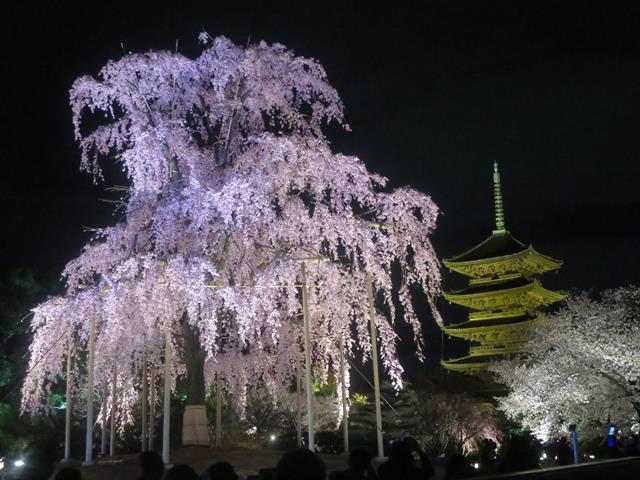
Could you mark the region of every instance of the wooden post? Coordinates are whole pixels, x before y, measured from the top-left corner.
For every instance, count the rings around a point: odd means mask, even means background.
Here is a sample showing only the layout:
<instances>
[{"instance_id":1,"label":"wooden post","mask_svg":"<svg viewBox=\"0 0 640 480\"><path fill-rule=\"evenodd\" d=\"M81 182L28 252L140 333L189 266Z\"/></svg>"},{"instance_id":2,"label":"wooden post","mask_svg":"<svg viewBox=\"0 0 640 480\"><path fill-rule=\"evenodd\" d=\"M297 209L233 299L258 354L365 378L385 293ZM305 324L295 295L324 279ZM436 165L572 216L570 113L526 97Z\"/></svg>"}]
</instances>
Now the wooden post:
<instances>
[{"instance_id":1,"label":"wooden post","mask_svg":"<svg viewBox=\"0 0 640 480\"><path fill-rule=\"evenodd\" d=\"M171 337L168 328L165 335L165 356L164 389L163 412L163 434L162 457L165 464L170 464L170 399L171 389Z\"/></svg>"},{"instance_id":2,"label":"wooden post","mask_svg":"<svg viewBox=\"0 0 640 480\"><path fill-rule=\"evenodd\" d=\"M108 389L107 380L105 379L103 383L102 393L101 414L101 433L100 452L100 456L105 456L107 452L107 424L108 418L107 411L107 407Z\"/></svg>"},{"instance_id":3,"label":"wooden post","mask_svg":"<svg viewBox=\"0 0 640 480\"><path fill-rule=\"evenodd\" d=\"M156 392L156 381L155 377L156 373L156 369L155 365L152 365L150 383L150 403L149 426L148 450L153 451L154 447L155 427L155 416L156 402L155 398Z\"/></svg>"},{"instance_id":4,"label":"wooden post","mask_svg":"<svg viewBox=\"0 0 640 480\"><path fill-rule=\"evenodd\" d=\"M296 391L297 413L297 422L296 426L297 440L297 444L298 448L302 448L303 444L302 437L302 410L301 387L301 377L298 371L296 378Z\"/></svg>"},{"instance_id":5,"label":"wooden post","mask_svg":"<svg viewBox=\"0 0 640 480\"><path fill-rule=\"evenodd\" d=\"M112 388L111 397L112 405L111 403L110 442L109 454L112 458L115 454L115 445L116 423L116 417L117 395L117 364L113 370Z\"/></svg>"},{"instance_id":6,"label":"wooden post","mask_svg":"<svg viewBox=\"0 0 640 480\"><path fill-rule=\"evenodd\" d=\"M313 452L315 449L314 426L314 401L312 379L311 351L312 347L310 337L308 298L308 294L306 276L305 263L304 260L301 265L302 300L303 306L303 320L304 338L305 358L306 380L306 385L308 436L308 449Z\"/></svg>"},{"instance_id":7,"label":"wooden post","mask_svg":"<svg viewBox=\"0 0 640 480\"><path fill-rule=\"evenodd\" d=\"M349 454L349 436L348 413L348 409L346 395L346 379L345 358L344 347L345 349L344 335L340 335L340 371L342 388L341 389L342 414L343 430L343 454Z\"/></svg>"},{"instance_id":8,"label":"wooden post","mask_svg":"<svg viewBox=\"0 0 640 480\"><path fill-rule=\"evenodd\" d=\"M216 373L216 417L215 440L215 447L220 448L222 444L222 405L223 399L220 379L219 374Z\"/></svg>"},{"instance_id":9,"label":"wooden post","mask_svg":"<svg viewBox=\"0 0 640 480\"><path fill-rule=\"evenodd\" d=\"M86 422L85 453L85 460L83 463L84 466L88 466L93 465L93 426L94 408L93 404L94 382L94 366L95 344L95 332L96 328L95 323L95 316L92 316L90 329L89 342L88 375L88 380L86 394L87 409Z\"/></svg>"},{"instance_id":10,"label":"wooden post","mask_svg":"<svg viewBox=\"0 0 640 480\"><path fill-rule=\"evenodd\" d=\"M65 423L65 438L64 457L63 461L66 462L70 461L71 421L72 406L71 383L72 353L71 339L68 342L67 352L66 375L66 400Z\"/></svg>"},{"instance_id":11,"label":"wooden post","mask_svg":"<svg viewBox=\"0 0 640 480\"><path fill-rule=\"evenodd\" d=\"M147 426L146 424L148 395L147 392L147 370L146 353L143 357L142 376L142 393L141 416L141 450L142 452L146 450L146 430Z\"/></svg>"},{"instance_id":12,"label":"wooden post","mask_svg":"<svg viewBox=\"0 0 640 480\"><path fill-rule=\"evenodd\" d=\"M373 368L374 390L376 421L378 457L384 457L383 436L382 426L381 403L380 386L378 364L377 333L375 317L375 302L373 290L373 282L371 274L367 272L367 290L370 312L371 355Z\"/></svg>"}]
</instances>

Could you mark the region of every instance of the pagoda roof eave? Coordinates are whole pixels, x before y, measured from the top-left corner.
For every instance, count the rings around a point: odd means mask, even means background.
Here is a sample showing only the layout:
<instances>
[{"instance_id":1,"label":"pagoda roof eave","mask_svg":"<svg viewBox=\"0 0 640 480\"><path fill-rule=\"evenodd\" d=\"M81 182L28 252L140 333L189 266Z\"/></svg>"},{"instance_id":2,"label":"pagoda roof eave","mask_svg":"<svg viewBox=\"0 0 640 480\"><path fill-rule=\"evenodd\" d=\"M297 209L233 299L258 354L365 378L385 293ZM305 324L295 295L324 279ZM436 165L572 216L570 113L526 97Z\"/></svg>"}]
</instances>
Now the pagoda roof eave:
<instances>
[{"instance_id":1,"label":"pagoda roof eave","mask_svg":"<svg viewBox=\"0 0 640 480\"><path fill-rule=\"evenodd\" d=\"M494 255L489 252L509 250L513 253L526 249L527 245L514 237L510 233L506 231L498 233L494 231L491 235L481 242L469 249L444 261L449 262L461 262L477 260L478 258L470 260L464 260L465 258L479 256L479 259L498 257L502 255ZM487 252L483 250L489 250Z\"/></svg>"},{"instance_id":2,"label":"pagoda roof eave","mask_svg":"<svg viewBox=\"0 0 640 480\"><path fill-rule=\"evenodd\" d=\"M507 349L504 351L485 354L477 354L471 353L465 356L441 361L441 365L445 368L452 371L464 372L466 371L470 373L486 370L491 363L498 360L502 357L519 353L517 350Z\"/></svg>"},{"instance_id":3,"label":"pagoda roof eave","mask_svg":"<svg viewBox=\"0 0 640 480\"><path fill-rule=\"evenodd\" d=\"M455 372L465 373L469 373L471 374L485 370L486 370L489 364L488 362L468 363L458 363L450 361L445 361L441 361L441 365L448 370Z\"/></svg>"},{"instance_id":4,"label":"pagoda roof eave","mask_svg":"<svg viewBox=\"0 0 640 480\"><path fill-rule=\"evenodd\" d=\"M554 270L560 268L564 262L542 254L529 245L518 252L497 256L471 260L460 261L456 261L455 258L463 257L467 252L451 259L445 259L441 262L448 268L462 274L467 275L467 267L471 267L491 263L504 263L530 256L536 259L536 263L542 264L545 268L544 271Z\"/></svg>"},{"instance_id":5,"label":"pagoda roof eave","mask_svg":"<svg viewBox=\"0 0 640 480\"><path fill-rule=\"evenodd\" d=\"M450 327L443 327L443 331L446 335L458 337L476 333L480 333L499 330L518 329L529 326L536 322L541 317L537 317L518 322L505 323L496 325L467 326L467 325L475 322L469 321Z\"/></svg>"},{"instance_id":6,"label":"pagoda roof eave","mask_svg":"<svg viewBox=\"0 0 640 480\"><path fill-rule=\"evenodd\" d=\"M485 299L489 297L512 296L522 293L526 293L535 291L547 299L547 302L540 302L543 304L551 304L562 300L567 296L562 292L557 292L544 288L536 279L524 285L505 289L486 292L487 291L472 293L462 293L464 290L459 293L451 293L443 292L443 297L448 301L476 310L482 310L482 308L467 304L474 299Z\"/></svg>"}]
</instances>

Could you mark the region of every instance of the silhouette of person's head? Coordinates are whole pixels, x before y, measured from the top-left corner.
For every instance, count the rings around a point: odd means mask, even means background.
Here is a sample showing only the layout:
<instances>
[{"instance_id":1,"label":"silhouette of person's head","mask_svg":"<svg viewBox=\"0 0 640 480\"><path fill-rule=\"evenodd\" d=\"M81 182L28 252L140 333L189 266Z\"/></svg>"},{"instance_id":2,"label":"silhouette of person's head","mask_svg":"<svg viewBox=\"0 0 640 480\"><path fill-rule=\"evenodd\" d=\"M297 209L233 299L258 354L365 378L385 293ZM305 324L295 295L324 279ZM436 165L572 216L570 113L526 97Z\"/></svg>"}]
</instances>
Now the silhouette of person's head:
<instances>
[{"instance_id":1,"label":"silhouette of person's head","mask_svg":"<svg viewBox=\"0 0 640 480\"><path fill-rule=\"evenodd\" d=\"M398 465L406 466L408 467L414 465L414 459L412 454L412 450L410 445L405 439L400 439L392 443L391 448L389 454L389 459L393 464Z\"/></svg>"},{"instance_id":2,"label":"silhouette of person's head","mask_svg":"<svg viewBox=\"0 0 640 480\"><path fill-rule=\"evenodd\" d=\"M26 465L23 467L19 478L23 478L31 480L45 480L50 478L55 470L56 454L56 443L50 440L39 440L34 443L27 449L26 456Z\"/></svg>"},{"instance_id":3,"label":"silhouette of person's head","mask_svg":"<svg viewBox=\"0 0 640 480\"><path fill-rule=\"evenodd\" d=\"M73 468L65 467L58 471L53 480L82 480L81 472Z\"/></svg>"},{"instance_id":4,"label":"silhouette of person's head","mask_svg":"<svg viewBox=\"0 0 640 480\"><path fill-rule=\"evenodd\" d=\"M177 464L172 467L168 470L162 480L199 480L197 473L189 466L185 464Z\"/></svg>"},{"instance_id":5,"label":"silhouette of person's head","mask_svg":"<svg viewBox=\"0 0 640 480\"><path fill-rule=\"evenodd\" d=\"M352 471L357 472L363 472L367 470L371 467L372 455L370 451L366 448L362 447L358 447L351 450L348 461L349 467Z\"/></svg>"},{"instance_id":6,"label":"silhouette of person's head","mask_svg":"<svg viewBox=\"0 0 640 480\"><path fill-rule=\"evenodd\" d=\"M325 480L325 464L319 456L307 449L301 448L284 454L279 461L276 468L276 480L298 480L302 479L309 480Z\"/></svg>"},{"instance_id":7,"label":"silhouette of person's head","mask_svg":"<svg viewBox=\"0 0 640 480\"><path fill-rule=\"evenodd\" d=\"M495 452L497 447L497 443L492 440L486 438L482 440L479 451L480 456L482 464L486 466L494 461Z\"/></svg>"},{"instance_id":8,"label":"silhouette of person's head","mask_svg":"<svg viewBox=\"0 0 640 480\"><path fill-rule=\"evenodd\" d=\"M537 468L537 458L538 460L537 447L533 442L531 437L526 435L515 435L509 440L503 460L501 463L500 471L505 473L510 472L533 469Z\"/></svg>"},{"instance_id":9,"label":"silhouette of person's head","mask_svg":"<svg viewBox=\"0 0 640 480\"><path fill-rule=\"evenodd\" d=\"M155 452L148 451L140 454L139 459L139 465L141 472L141 480L157 480L161 479L164 472L164 463L161 456Z\"/></svg>"},{"instance_id":10,"label":"silhouette of person's head","mask_svg":"<svg viewBox=\"0 0 640 480\"><path fill-rule=\"evenodd\" d=\"M208 468L207 473L207 477L211 480L238 480L238 476L233 467L229 462L220 461L213 464Z\"/></svg>"},{"instance_id":11,"label":"silhouette of person's head","mask_svg":"<svg viewBox=\"0 0 640 480\"><path fill-rule=\"evenodd\" d=\"M460 478L466 478L471 472L471 466L467 458L462 455L458 454L451 457L448 463L446 472L445 476L445 480L448 480Z\"/></svg>"}]
</instances>

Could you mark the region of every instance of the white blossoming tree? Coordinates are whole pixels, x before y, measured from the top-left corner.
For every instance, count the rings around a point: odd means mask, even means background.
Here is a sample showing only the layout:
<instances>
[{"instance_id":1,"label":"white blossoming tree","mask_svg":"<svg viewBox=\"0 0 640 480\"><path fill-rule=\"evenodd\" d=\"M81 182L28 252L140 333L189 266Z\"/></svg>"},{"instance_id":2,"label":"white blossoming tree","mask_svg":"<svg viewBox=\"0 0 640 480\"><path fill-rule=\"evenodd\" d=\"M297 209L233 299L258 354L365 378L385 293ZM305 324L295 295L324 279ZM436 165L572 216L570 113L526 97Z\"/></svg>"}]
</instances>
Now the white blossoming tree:
<instances>
[{"instance_id":1,"label":"white blossoming tree","mask_svg":"<svg viewBox=\"0 0 640 480\"><path fill-rule=\"evenodd\" d=\"M47 385L63 376L67 343L83 351L95 325L97 368L117 369L120 383L137 392L147 365L161 365L165 338L170 338L171 378L189 375L189 402L203 404L205 388L218 376L239 407L245 404L247 385L261 385L274 395L288 389L304 364L301 329L301 291L308 296L314 381L323 383L332 369L340 390L349 386L337 372L341 338L349 355L359 349L365 357L371 356L367 286L369 277L380 309L376 314L381 357L388 376L400 387L402 368L397 359L394 321L400 317L413 328L417 354L421 356L421 324L415 314L410 291L421 291L439 321L433 302L439 290L439 265L429 239L438 211L429 197L410 188L388 189L386 178L368 172L361 159L332 152L321 128L329 122L344 124L342 103L318 61L296 56L282 45L261 43L243 48L222 37L213 39L203 34L204 50L195 60L169 51L127 55L104 66L97 77L77 78L70 93L76 135L82 154L81 167L99 181L102 177L101 162L115 161L131 181L122 198L122 222L103 229L65 269L68 295L39 305L34 314L30 370L23 389L23 410L32 412L46 405Z\"/></svg>"},{"instance_id":2,"label":"white blossoming tree","mask_svg":"<svg viewBox=\"0 0 640 480\"><path fill-rule=\"evenodd\" d=\"M525 347L525 360L518 362L503 361L490 368L508 387L510 393L497 402L509 417L521 421L524 426L543 438L565 434L570 424L576 424L584 439L606 434L606 424L609 420L623 427L631 427L640 423L640 289L632 286L605 291L598 301L583 293L570 297L558 312L549 316L533 328L531 338Z\"/></svg>"}]
</instances>

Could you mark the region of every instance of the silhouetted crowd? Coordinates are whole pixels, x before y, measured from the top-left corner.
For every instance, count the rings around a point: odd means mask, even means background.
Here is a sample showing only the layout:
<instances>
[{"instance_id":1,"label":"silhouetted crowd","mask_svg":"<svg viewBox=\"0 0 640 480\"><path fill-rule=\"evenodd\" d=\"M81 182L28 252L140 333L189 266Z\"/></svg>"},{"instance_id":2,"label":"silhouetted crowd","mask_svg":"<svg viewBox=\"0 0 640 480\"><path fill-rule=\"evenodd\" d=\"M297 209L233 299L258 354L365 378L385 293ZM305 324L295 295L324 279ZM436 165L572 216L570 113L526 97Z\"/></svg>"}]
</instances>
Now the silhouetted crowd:
<instances>
[{"instance_id":1,"label":"silhouetted crowd","mask_svg":"<svg viewBox=\"0 0 640 480\"><path fill-rule=\"evenodd\" d=\"M248 475L247 480L332 480L429 480L435 472L427 456L414 439L409 438L393 442L390 449L388 460L376 467L372 453L367 448L355 448L350 453L346 470L327 473L325 464L321 457L307 449L301 448L285 453L279 460L275 469L264 469L259 471L257 475ZM150 451L141 453L138 459L139 480L237 480L241 478L236 472L233 466L227 462L221 461L214 463L199 475L191 466L184 464L176 464L167 469L160 455ZM81 471L71 467L63 467L54 474L54 480L82 480ZM49 478L48 474L39 478ZM419 460L414 458L414 452Z\"/></svg>"},{"instance_id":2,"label":"silhouetted crowd","mask_svg":"<svg viewBox=\"0 0 640 480\"><path fill-rule=\"evenodd\" d=\"M367 448L357 448L352 450L349 457L347 470L332 472L327 477L331 480L429 480L433 475L433 469L426 455L417 447L417 443L401 441L393 444L388 461L380 465L377 474L373 464L373 456ZM166 469L161 457L156 452L144 452L139 457L139 480L239 480L239 476L228 462L216 462L200 475L191 467L185 464L177 464ZM246 480L325 480L327 476L326 467L321 457L305 448L300 448L284 454L279 460L275 469L263 469L256 475L249 475ZM81 473L74 468L63 468L54 476L55 480L82 480ZM421 462L415 462L411 452L417 448Z\"/></svg>"},{"instance_id":3,"label":"silhouetted crowd","mask_svg":"<svg viewBox=\"0 0 640 480\"><path fill-rule=\"evenodd\" d=\"M429 459L416 440L410 438L398 439L390 445L388 460L380 463L367 448L355 448L350 453L346 470L328 473L321 457L307 449L301 448L286 453L280 458L275 469L262 469L255 475L249 475L246 480L346 480L428 480L434 477L434 469ZM464 455L455 455L449 458L444 475L445 480L470 478L479 474L505 473L539 468L538 453L525 438L516 436L510 439L500 461L495 456L495 442L484 441L480 449L480 463L472 466ZM237 480L241 478L230 463L222 461L215 462L199 475L190 465L178 464L166 468L160 455L154 452L144 452L138 458L139 480ZM570 450L567 442L560 440L556 447L555 463L559 465L570 464ZM82 473L75 468L63 467L53 476L53 480L82 480ZM26 478L35 480L51 478L53 471L53 462L45 469L31 471ZM640 455L640 444L636 435L624 445L626 455Z\"/></svg>"}]
</instances>

